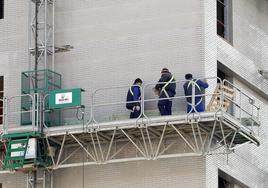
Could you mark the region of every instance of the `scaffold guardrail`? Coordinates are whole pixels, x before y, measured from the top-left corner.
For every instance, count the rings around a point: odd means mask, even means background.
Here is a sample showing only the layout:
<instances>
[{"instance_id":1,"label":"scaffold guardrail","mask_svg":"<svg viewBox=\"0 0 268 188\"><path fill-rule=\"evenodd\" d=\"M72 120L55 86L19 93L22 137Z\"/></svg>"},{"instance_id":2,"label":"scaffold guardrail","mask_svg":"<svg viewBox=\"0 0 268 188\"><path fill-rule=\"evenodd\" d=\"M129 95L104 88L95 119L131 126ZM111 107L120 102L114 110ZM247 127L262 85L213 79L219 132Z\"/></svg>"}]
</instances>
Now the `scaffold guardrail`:
<instances>
[{"instance_id":1,"label":"scaffold guardrail","mask_svg":"<svg viewBox=\"0 0 268 188\"><path fill-rule=\"evenodd\" d=\"M198 112L193 103L192 105L193 111L190 113L186 113L186 97L182 86L186 80L179 80L175 81L177 85L177 94L173 97L168 99L173 99L173 114L169 116L160 116L157 107L159 96L155 95L152 90L156 83L148 83L140 86L141 94L141 99L137 101L141 106L141 114L137 118L129 119L129 112L126 108L126 93L131 86L120 86L101 88L94 90L92 94L87 89L82 98L82 104L86 105L77 108L59 109L47 109L46 103L49 95L42 96L38 94L30 95L21 95L3 98L4 108L3 118L4 120L2 136L27 131L40 131L44 133L42 138L49 152L54 148L57 152L48 156L52 160L49 168L54 169L78 166L82 165L101 164L137 160L155 160L161 158L166 158L184 156L197 156L220 153L221 154L232 153L238 146L249 143L253 143L258 146L260 143L256 136L255 128L260 125L258 118L260 109L254 98L245 92L240 88L225 80L221 81L218 77L206 78L210 86L204 93L197 95L191 94L192 101L198 96L203 97L207 105L211 105L211 100L215 100L216 107L209 108L204 112ZM49 127L44 118L46 113L53 113L53 110L60 110L62 118L60 126ZM13 106L18 102L18 107L21 97L27 97L30 101L31 107L29 111L21 110L11 111ZM32 124L27 126L20 126L20 124L12 124L12 119L20 120L21 113L30 113L32 120ZM81 159L69 160L76 155L79 151L83 151L87 157L87 163ZM226 87L233 91L232 96L225 92ZM74 118L75 120L68 124L65 118ZM230 103L227 109L224 103ZM191 84L196 85L196 80ZM6 140L2 140L4 144Z\"/></svg>"},{"instance_id":2,"label":"scaffold guardrail","mask_svg":"<svg viewBox=\"0 0 268 188\"><path fill-rule=\"evenodd\" d=\"M126 92L132 86L116 86L96 89L91 95L86 89L86 91L83 98L84 107L80 109L59 109L63 112L60 126L64 129L64 125L70 125L85 124L85 130L92 129L98 129L100 123L107 122L105 123L124 120L129 120L129 112L125 107L126 104L131 102L126 102ZM238 87L226 80L222 80L216 77L205 78L210 85L208 89L203 94L195 95L194 90L191 97L193 102L197 96L202 97L208 105L213 95L220 99L220 103L217 104L217 109L213 112L217 113L222 110L224 101L228 101L231 103L230 107L227 111L227 113L237 120L252 133L254 133L254 126L259 124L259 113L260 107L255 103L255 99ZM45 103L48 98L48 95L43 96L26 94L10 97L6 96L2 98L4 108L3 115L3 133L8 135L9 129L18 130L29 129L29 125L24 127L26 128L18 127L19 123L13 120L19 120L19 116L24 113L31 116L31 131L39 131L43 128L47 128L44 118L44 114L50 112L50 109L45 109ZM141 94L141 99L138 101L130 101L133 102L139 102L141 105L141 113L139 117L133 120L136 125L139 119L150 122L151 118L159 116L156 103L160 100L169 99L173 101L173 115L187 115L186 121L191 116L195 116L196 120L200 118L200 114L195 108L194 102L191 104L193 109L193 113L186 113L186 100L187 96L184 95L182 86L185 80L179 80L175 82L177 85L177 95L169 98L159 98L158 96L154 95L152 89L156 83L150 83L140 86ZM232 88L234 91L234 98L229 98L224 95L221 88L217 93L214 89L217 85L218 83L222 88L226 86ZM30 107L29 110L23 111L19 109L19 99L24 97L28 97Z\"/></svg>"}]
</instances>

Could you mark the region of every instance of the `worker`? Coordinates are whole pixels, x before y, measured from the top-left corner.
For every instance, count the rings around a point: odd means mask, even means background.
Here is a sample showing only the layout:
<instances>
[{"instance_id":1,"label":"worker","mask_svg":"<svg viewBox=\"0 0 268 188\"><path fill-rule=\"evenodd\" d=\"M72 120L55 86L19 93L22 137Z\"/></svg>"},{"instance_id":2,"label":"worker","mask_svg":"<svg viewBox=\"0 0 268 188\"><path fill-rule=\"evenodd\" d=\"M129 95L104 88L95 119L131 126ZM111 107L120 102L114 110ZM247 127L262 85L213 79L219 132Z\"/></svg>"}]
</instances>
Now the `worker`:
<instances>
[{"instance_id":1,"label":"worker","mask_svg":"<svg viewBox=\"0 0 268 188\"><path fill-rule=\"evenodd\" d=\"M172 97L174 97L176 93L176 85L174 77L169 71L167 68L163 68L161 71L161 77L156 85L154 89L159 96L158 107L159 110L161 115L172 115Z\"/></svg>"},{"instance_id":2,"label":"worker","mask_svg":"<svg viewBox=\"0 0 268 188\"><path fill-rule=\"evenodd\" d=\"M200 96L201 95L204 93L204 89L208 88L209 84L205 81L204 81L197 79L193 79L193 78L192 74L189 73L185 75L185 79L187 80L183 86L184 88L184 92L186 97L187 105L187 113L198 112L204 112L205 110L205 106L204 97ZM194 98L195 100L195 104L192 104L192 93L193 87L195 87L195 91L194 95L198 95Z\"/></svg>"},{"instance_id":3,"label":"worker","mask_svg":"<svg viewBox=\"0 0 268 188\"><path fill-rule=\"evenodd\" d=\"M140 116L141 112L141 106L140 102L141 96L141 86L143 82L142 81L140 78L137 78L134 82L134 83L129 89L127 95L127 99L126 108L131 111L130 114L130 118L138 118Z\"/></svg>"}]
</instances>

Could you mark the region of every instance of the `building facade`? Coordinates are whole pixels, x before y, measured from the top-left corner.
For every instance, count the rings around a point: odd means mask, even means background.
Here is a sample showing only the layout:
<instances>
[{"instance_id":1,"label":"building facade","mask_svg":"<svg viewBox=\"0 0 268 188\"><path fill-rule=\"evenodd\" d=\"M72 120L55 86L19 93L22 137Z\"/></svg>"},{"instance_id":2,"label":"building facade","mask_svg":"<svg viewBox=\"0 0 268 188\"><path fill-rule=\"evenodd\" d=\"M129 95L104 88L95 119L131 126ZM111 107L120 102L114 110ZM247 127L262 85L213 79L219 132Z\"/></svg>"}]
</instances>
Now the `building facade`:
<instances>
[{"instance_id":1,"label":"building facade","mask_svg":"<svg viewBox=\"0 0 268 188\"><path fill-rule=\"evenodd\" d=\"M111 103L116 101L125 102L126 91L136 78L140 77L148 87L143 91L147 98L156 98L151 90L152 84L159 80L161 68L167 67L177 79L177 96L184 96L182 84L186 73L191 73L197 78L206 78L210 86L205 92L209 94L213 93L216 86L215 77L228 80L254 99L254 104L260 108L259 113L260 127L254 127L254 134L260 142L259 146L246 142L237 147L229 153L160 158L156 160L140 160L120 161L109 164L87 165L85 160L77 166L65 166L61 168L53 169L53 178L52 183L56 188L67 187L103 187L119 188L128 187L132 188L147 187L196 187L200 188L233 187L239 188L250 187L263 188L268 187L267 153L268 141L267 137L268 109L268 82L265 71L268 71L268 0L191 0L185 1L171 0L167 1L159 0L58 0L55 4L54 28L55 32L55 46L71 45L72 49L54 54L55 62L52 68L51 61L49 67L62 75L62 88L82 88L86 90L81 102L86 106L85 117L88 121L90 114L91 97L97 89L115 86L129 86L115 89L102 89L95 102ZM21 94L21 72L29 70L29 2L17 0L3 0L3 17L0 21L0 74L3 78L3 96L15 96ZM121 116L126 117L129 112L125 110L124 103L116 106L110 105L95 109L96 121L109 124L109 120L121 120ZM19 171L15 173L1 173L0 182L4 188L21 187L27 187L27 174ZM173 106L175 116L185 112L185 98L175 99ZM63 112L65 126L71 121L75 121L75 112ZM145 104L146 110L155 115L156 102ZM230 113L235 117L239 116L237 109L242 105L234 104ZM80 152L72 160L80 159L86 157ZM122 155L138 152L131 148ZM245 108L251 108L245 98L243 102ZM17 127L19 123L11 123L10 126ZM186 149L179 147L179 152ZM39 68L45 68L40 63ZM71 150L61 155L67 155ZM206 101L208 105L210 96Z\"/></svg>"}]
</instances>

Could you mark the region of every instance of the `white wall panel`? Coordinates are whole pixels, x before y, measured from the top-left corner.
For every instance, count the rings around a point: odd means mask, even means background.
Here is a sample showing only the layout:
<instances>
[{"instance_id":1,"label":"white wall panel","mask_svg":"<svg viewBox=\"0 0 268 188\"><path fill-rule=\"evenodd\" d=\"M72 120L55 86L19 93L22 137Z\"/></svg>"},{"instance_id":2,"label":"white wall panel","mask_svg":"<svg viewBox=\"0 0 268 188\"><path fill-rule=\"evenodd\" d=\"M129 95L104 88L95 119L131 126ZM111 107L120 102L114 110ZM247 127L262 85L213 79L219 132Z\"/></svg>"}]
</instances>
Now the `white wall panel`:
<instances>
[{"instance_id":1,"label":"white wall panel","mask_svg":"<svg viewBox=\"0 0 268 188\"><path fill-rule=\"evenodd\" d=\"M98 166L88 166L84 168L85 175L84 182L85 187L104 188L145 188L164 188L162 187L171 188L183 187L192 188L205 188L205 161L203 157L190 157L184 158L163 159L156 161L143 161L123 163L110 164ZM61 188L78 187L82 187L83 181L83 167L76 168L60 169L55 172L54 180L54 187Z\"/></svg>"}]
</instances>

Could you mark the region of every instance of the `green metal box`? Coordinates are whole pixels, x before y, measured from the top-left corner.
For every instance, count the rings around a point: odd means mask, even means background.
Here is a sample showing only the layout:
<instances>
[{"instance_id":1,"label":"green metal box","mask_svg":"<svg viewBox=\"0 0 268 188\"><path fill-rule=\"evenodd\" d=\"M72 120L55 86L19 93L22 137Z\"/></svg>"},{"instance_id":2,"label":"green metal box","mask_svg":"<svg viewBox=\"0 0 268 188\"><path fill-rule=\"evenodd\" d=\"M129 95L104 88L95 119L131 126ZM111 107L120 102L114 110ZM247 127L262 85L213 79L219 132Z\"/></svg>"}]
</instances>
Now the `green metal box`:
<instances>
[{"instance_id":1,"label":"green metal box","mask_svg":"<svg viewBox=\"0 0 268 188\"><path fill-rule=\"evenodd\" d=\"M81 105L81 92L84 91L80 88L76 88L72 89L66 89L54 90L49 92L49 109L53 109L68 108L80 107Z\"/></svg>"}]
</instances>

